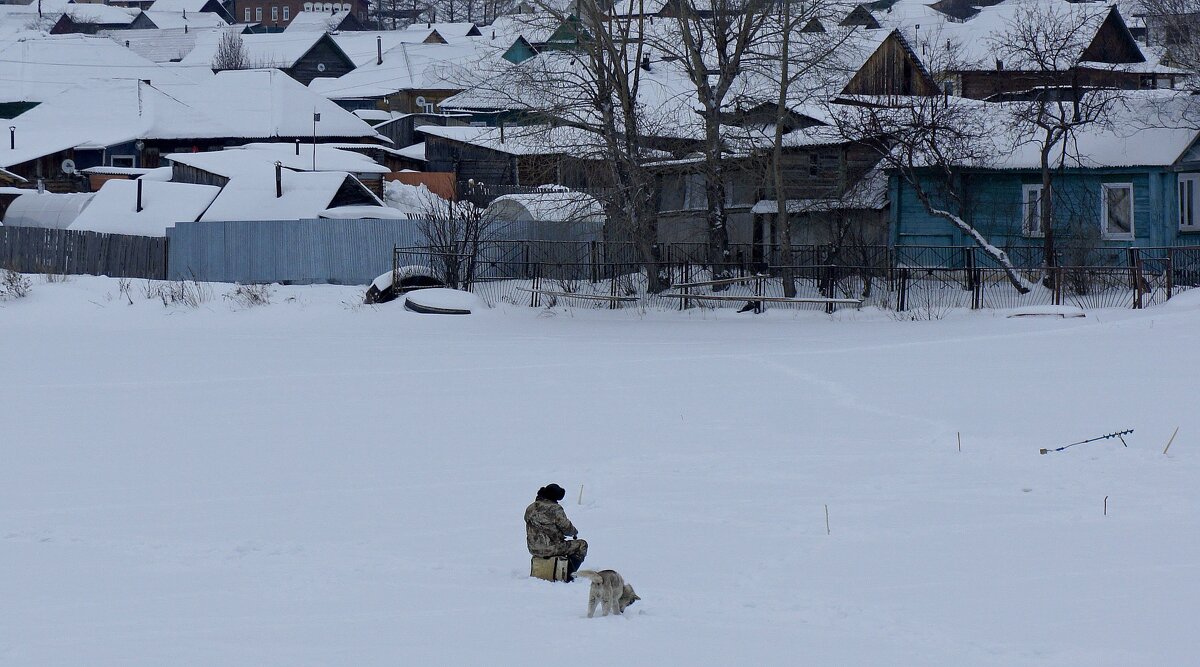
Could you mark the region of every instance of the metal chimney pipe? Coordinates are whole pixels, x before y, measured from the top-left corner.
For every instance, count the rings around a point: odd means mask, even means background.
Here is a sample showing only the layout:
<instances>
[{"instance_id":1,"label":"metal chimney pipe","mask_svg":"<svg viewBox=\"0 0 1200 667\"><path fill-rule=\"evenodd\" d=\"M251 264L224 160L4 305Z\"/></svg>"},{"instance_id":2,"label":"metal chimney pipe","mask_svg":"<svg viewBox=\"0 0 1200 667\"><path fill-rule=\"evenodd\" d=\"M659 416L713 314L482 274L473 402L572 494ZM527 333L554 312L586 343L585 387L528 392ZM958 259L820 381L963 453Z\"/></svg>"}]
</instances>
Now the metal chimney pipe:
<instances>
[{"instance_id":1,"label":"metal chimney pipe","mask_svg":"<svg viewBox=\"0 0 1200 667\"><path fill-rule=\"evenodd\" d=\"M300 155L300 140L296 138L295 143L295 155L298 156Z\"/></svg>"},{"instance_id":2,"label":"metal chimney pipe","mask_svg":"<svg viewBox=\"0 0 1200 667\"><path fill-rule=\"evenodd\" d=\"M282 198L282 167L280 161L276 161L275 164L276 198Z\"/></svg>"},{"instance_id":3,"label":"metal chimney pipe","mask_svg":"<svg viewBox=\"0 0 1200 667\"><path fill-rule=\"evenodd\" d=\"M381 65L383 61L382 58L382 37L377 35L377 65Z\"/></svg>"},{"instance_id":4,"label":"metal chimney pipe","mask_svg":"<svg viewBox=\"0 0 1200 667\"><path fill-rule=\"evenodd\" d=\"M140 178L136 180L136 212L141 212L143 209L143 182Z\"/></svg>"},{"instance_id":5,"label":"metal chimney pipe","mask_svg":"<svg viewBox=\"0 0 1200 667\"><path fill-rule=\"evenodd\" d=\"M10 134L10 150L15 150L15 134L16 126L9 126Z\"/></svg>"}]
</instances>

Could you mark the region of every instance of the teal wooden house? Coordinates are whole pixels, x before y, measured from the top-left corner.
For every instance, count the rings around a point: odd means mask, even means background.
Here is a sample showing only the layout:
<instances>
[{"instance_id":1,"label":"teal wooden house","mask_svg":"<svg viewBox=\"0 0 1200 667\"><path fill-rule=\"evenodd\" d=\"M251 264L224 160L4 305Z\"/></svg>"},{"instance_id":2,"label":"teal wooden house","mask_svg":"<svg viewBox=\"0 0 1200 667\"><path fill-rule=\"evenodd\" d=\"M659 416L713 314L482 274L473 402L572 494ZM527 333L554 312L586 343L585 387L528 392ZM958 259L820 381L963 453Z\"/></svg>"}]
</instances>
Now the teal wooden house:
<instances>
[{"instance_id":1,"label":"teal wooden house","mask_svg":"<svg viewBox=\"0 0 1200 667\"><path fill-rule=\"evenodd\" d=\"M1196 129L1180 127L1143 127L1118 121L1111 129L1080 132L1072 140L1067 156L1054 166L1050 191L1051 218L1060 264L1080 264L1098 261L1121 262L1130 247L1200 246L1200 148ZM992 244L1014 255L1038 259L1045 240L1038 208L1043 189L1037 147L1029 142L1030 134L996 150L996 160L955 169L955 189L962 197L961 215ZM895 246L972 246L974 241L952 223L929 212L910 183L893 171L889 178L891 244ZM920 181L925 192L935 194L943 181L931 173Z\"/></svg>"}]
</instances>

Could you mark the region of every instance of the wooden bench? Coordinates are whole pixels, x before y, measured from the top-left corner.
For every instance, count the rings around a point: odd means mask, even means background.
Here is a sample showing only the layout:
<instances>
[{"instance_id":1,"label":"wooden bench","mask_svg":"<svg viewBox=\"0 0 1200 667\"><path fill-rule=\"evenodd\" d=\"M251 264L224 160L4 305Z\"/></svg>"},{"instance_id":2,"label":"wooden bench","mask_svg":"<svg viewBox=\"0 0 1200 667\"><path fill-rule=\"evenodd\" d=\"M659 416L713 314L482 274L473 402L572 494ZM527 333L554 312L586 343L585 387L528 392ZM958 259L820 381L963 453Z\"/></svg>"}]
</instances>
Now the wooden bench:
<instances>
[{"instance_id":1,"label":"wooden bench","mask_svg":"<svg viewBox=\"0 0 1200 667\"><path fill-rule=\"evenodd\" d=\"M531 293L535 295L553 296L559 298L574 298L587 300L608 302L614 307L619 303L635 303L639 301L639 297L629 296L606 295L590 294L584 294L534 288L517 287L518 290Z\"/></svg>"},{"instance_id":2,"label":"wooden bench","mask_svg":"<svg viewBox=\"0 0 1200 667\"><path fill-rule=\"evenodd\" d=\"M669 293L657 295L666 298L676 298L686 300L737 301L759 304L754 311L761 312L761 304L765 302L778 303L801 303L824 304L828 306L839 305L853 305L857 308L861 308L863 299L843 298L808 297L780 297L745 295L705 295Z\"/></svg>"}]
</instances>

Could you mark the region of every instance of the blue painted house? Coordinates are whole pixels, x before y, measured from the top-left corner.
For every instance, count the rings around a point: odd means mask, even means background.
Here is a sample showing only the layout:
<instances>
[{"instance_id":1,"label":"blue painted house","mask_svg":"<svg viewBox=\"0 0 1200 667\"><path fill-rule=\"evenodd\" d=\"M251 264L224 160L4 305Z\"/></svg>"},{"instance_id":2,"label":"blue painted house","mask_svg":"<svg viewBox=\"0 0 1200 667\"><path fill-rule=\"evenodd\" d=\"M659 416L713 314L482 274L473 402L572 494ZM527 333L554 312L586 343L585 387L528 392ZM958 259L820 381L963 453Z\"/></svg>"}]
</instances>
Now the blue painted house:
<instances>
[{"instance_id":1,"label":"blue painted house","mask_svg":"<svg viewBox=\"0 0 1200 667\"><path fill-rule=\"evenodd\" d=\"M1128 248L1200 245L1200 134L1176 116L1175 127L1139 127L1130 117L1107 130L1082 130L1072 139L1067 154L1054 168L1051 187L1052 222L1060 264L1111 263L1124 261ZM1039 212L1042 183L1037 147L1028 141L1032 133L997 149L994 160L955 169L956 189L962 196L961 216L994 245L1038 264L1044 239ZM891 245L896 246L972 246L974 241L952 223L929 212L910 183L893 171L889 178ZM921 188L933 194L941 187L932 172Z\"/></svg>"}]
</instances>

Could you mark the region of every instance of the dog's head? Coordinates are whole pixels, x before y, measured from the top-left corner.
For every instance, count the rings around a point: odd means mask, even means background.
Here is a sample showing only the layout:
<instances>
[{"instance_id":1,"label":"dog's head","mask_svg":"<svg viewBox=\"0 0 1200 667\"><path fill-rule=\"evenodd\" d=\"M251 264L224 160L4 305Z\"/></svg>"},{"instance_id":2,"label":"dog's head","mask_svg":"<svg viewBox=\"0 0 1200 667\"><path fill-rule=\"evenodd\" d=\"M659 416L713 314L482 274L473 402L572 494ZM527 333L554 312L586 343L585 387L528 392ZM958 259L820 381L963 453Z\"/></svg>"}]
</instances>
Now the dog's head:
<instances>
[{"instance_id":1,"label":"dog's head","mask_svg":"<svg viewBox=\"0 0 1200 667\"><path fill-rule=\"evenodd\" d=\"M623 588L622 593L619 600L621 611L641 599L635 592L632 586L626 583Z\"/></svg>"}]
</instances>

